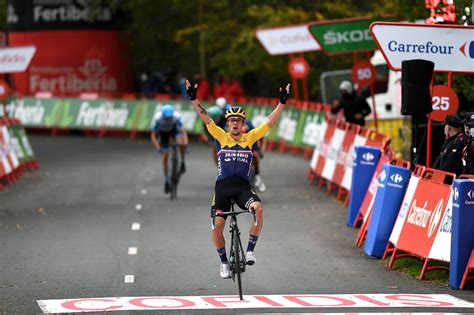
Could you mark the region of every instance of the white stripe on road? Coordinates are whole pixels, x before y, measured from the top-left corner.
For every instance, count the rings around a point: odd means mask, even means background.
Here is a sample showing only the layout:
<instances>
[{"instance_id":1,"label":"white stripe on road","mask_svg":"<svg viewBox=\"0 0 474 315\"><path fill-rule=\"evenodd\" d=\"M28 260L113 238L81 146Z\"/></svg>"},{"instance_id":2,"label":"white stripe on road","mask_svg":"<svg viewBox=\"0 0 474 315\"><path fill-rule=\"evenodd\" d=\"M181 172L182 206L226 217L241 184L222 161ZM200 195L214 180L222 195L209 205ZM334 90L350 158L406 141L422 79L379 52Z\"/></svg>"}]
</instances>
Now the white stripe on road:
<instances>
[{"instance_id":1,"label":"white stripe on road","mask_svg":"<svg viewBox=\"0 0 474 315\"><path fill-rule=\"evenodd\" d=\"M95 312L105 311L162 310L224 309L234 310L239 309L279 309L283 308L302 309L311 309L332 308L336 310L343 308L369 308L373 310L377 309L394 308L453 308L457 307L464 308L474 308L474 303L468 302L446 294L320 294L290 294L286 295L244 295L244 300L240 301L239 297L235 295L205 296L162 296L108 297L48 300L37 300L38 305L46 313ZM129 277L133 278L133 274L125 277Z\"/></svg>"},{"instance_id":2,"label":"white stripe on road","mask_svg":"<svg viewBox=\"0 0 474 315\"><path fill-rule=\"evenodd\" d=\"M142 209L142 205L140 204L136 204L135 209L138 211Z\"/></svg>"},{"instance_id":3,"label":"white stripe on road","mask_svg":"<svg viewBox=\"0 0 474 315\"><path fill-rule=\"evenodd\" d=\"M128 255L137 255L138 248L136 247L129 247L128 250Z\"/></svg>"},{"instance_id":4,"label":"white stripe on road","mask_svg":"<svg viewBox=\"0 0 474 315\"><path fill-rule=\"evenodd\" d=\"M132 223L131 230L135 231L140 230L141 227L140 223Z\"/></svg>"},{"instance_id":5,"label":"white stripe on road","mask_svg":"<svg viewBox=\"0 0 474 315\"><path fill-rule=\"evenodd\" d=\"M134 275L125 275L124 278L124 283L134 283Z\"/></svg>"}]
</instances>

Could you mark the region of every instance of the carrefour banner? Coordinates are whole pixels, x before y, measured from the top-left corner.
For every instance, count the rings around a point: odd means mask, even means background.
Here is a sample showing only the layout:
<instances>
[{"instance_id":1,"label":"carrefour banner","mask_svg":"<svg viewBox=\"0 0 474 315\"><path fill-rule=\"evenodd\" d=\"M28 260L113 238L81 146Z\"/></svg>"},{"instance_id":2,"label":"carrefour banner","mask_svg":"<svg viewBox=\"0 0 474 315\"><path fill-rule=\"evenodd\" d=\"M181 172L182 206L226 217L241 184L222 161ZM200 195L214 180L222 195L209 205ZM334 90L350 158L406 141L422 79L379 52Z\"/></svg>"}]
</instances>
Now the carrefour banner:
<instances>
[{"instance_id":1,"label":"carrefour banner","mask_svg":"<svg viewBox=\"0 0 474 315\"><path fill-rule=\"evenodd\" d=\"M157 116L164 104L171 104L180 113L185 129L191 133L198 134L202 132L204 127L200 119L188 100L136 100L102 99L93 100L69 98L51 98L43 99L27 97L23 98L10 99L7 105L7 111L10 117L21 120L24 126L30 127L76 129L102 129L140 131L145 132L152 129ZM306 110L287 106L284 110L278 123L267 135L267 139L275 141L283 141L288 144L304 147L314 147L318 140L320 127L325 117L324 112ZM273 104L264 105L260 104L238 104L245 108L249 118L256 127L264 122L275 108ZM208 108L214 104L203 102L203 106Z\"/></svg>"}]
</instances>

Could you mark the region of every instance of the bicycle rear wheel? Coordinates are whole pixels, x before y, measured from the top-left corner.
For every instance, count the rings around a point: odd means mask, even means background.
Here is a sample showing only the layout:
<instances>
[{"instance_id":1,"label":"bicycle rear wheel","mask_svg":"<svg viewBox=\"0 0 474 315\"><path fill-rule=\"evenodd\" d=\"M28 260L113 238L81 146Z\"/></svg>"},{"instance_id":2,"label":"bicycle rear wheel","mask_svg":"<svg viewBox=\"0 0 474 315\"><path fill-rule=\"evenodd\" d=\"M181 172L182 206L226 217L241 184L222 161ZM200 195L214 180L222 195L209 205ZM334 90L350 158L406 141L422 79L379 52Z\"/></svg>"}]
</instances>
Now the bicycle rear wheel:
<instances>
[{"instance_id":1,"label":"bicycle rear wheel","mask_svg":"<svg viewBox=\"0 0 474 315\"><path fill-rule=\"evenodd\" d=\"M243 300L242 288L241 275L241 256L242 254L240 246L240 237L238 229L234 229L233 232L233 243L232 245L234 250L235 264L235 274L237 278L239 293L240 300Z\"/></svg>"}]
</instances>

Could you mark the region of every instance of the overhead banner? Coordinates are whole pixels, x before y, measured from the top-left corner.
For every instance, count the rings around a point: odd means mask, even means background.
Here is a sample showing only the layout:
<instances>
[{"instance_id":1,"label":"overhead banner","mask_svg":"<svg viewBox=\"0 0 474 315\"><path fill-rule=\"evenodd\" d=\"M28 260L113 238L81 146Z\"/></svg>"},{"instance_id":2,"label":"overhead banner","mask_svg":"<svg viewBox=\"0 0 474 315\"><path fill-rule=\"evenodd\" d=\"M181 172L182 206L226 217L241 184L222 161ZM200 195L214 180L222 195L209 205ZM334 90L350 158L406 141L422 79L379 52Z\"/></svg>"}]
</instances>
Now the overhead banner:
<instances>
[{"instance_id":1,"label":"overhead banner","mask_svg":"<svg viewBox=\"0 0 474 315\"><path fill-rule=\"evenodd\" d=\"M0 48L0 73L5 73L24 72L28 67L36 51L36 47L32 46L25 46L21 47Z\"/></svg>"},{"instance_id":2,"label":"overhead banner","mask_svg":"<svg viewBox=\"0 0 474 315\"><path fill-rule=\"evenodd\" d=\"M373 36L378 47L383 54L389 67L393 70L401 70L403 60L422 59L434 62L434 71L445 72L453 72L474 73L474 26L417 24L411 23L375 22L370 26L370 31Z\"/></svg>"},{"instance_id":3,"label":"overhead banner","mask_svg":"<svg viewBox=\"0 0 474 315\"><path fill-rule=\"evenodd\" d=\"M360 51L367 51L376 50L377 47L370 33L369 28L370 24L376 21L394 21L395 17L368 17L352 19L343 19L324 21L312 23L308 27L310 32L319 44L324 52L328 55L350 53Z\"/></svg>"},{"instance_id":4,"label":"overhead banner","mask_svg":"<svg viewBox=\"0 0 474 315\"><path fill-rule=\"evenodd\" d=\"M320 46L315 40L310 33L307 25L298 25L296 26L282 27L266 29L260 29L256 31L256 37L268 53L268 54L273 55L288 54L302 52L322 50Z\"/></svg>"},{"instance_id":5,"label":"overhead banner","mask_svg":"<svg viewBox=\"0 0 474 315\"><path fill-rule=\"evenodd\" d=\"M105 0L96 0L92 1L78 0L8 0L7 25L9 31L41 30L62 29L118 29L121 24L121 14L118 10L112 9L109 3Z\"/></svg>"}]
</instances>

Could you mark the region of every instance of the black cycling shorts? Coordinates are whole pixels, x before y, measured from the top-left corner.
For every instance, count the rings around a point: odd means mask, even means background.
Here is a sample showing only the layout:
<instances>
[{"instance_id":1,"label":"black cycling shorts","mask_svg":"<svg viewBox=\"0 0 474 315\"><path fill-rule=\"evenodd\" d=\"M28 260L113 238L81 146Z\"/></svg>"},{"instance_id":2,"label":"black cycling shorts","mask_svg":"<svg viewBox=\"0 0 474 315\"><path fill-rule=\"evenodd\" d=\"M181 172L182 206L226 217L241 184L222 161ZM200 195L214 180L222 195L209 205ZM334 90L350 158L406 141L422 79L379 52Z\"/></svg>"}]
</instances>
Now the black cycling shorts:
<instances>
[{"instance_id":1,"label":"black cycling shorts","mask_svg":"<svg viewBox=\"0 0 474 315\"><path fill-rule=\"evenodd\" d=\"M215 191L211 207L211 217L213 217L216 212L226 212L230 211L232 199L241 209L248 209L251 203L261 201L259 197L252 190L250 184L247 180L237 176L232 176L221 179L215 183ZM227 216L223 216L225 220Z\"/></svg>"},{"instance_id":2,"label":"black cycling shorts","mask_svg":"<svg viewBox=\"0 0 474 315\"><path fill-rule=\"evenodd\" d=\"M169 131L158 131L159 138L159 142L161 149L167 150L169 146L170 142L170 139L175 139L175 138L180 136L179 130L175 127Z\"/></svg>"}]
</instances>

